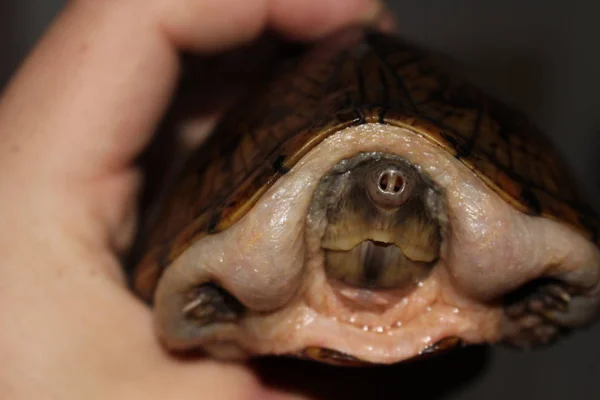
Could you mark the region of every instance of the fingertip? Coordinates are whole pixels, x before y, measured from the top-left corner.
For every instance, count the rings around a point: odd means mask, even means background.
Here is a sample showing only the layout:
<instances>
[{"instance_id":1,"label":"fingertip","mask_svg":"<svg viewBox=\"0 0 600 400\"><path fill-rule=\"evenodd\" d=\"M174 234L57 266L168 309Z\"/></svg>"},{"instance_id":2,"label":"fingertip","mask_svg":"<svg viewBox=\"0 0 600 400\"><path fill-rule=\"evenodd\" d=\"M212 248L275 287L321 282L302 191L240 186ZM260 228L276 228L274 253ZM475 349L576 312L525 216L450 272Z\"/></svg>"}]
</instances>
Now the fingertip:
<instances>
[{"instance_id":1,"label":"fingertip","mask_svg":"<svg viewBox=\"0 0 600 400\"><path fill-rule=\"evenodd\" d=\"M382 32L392 34L397 31L397 21L394 14L387 8L383 8L379 14L375 17L374 22L375 27Z\"/></svg>"},{"instance_id":2,"label":"fingertip","mask_svg":"<svg viewBox=\"0 0 600 400\"><path fill-rule=\"evenodd\" d=\"M292 39L301 40L314 40L346 25L354 23L373 23L378 20L385 7L380 0L305 0L301 8L297 3L290 0L272 0L269 9L269 20L272 27L283 34Z\"/></svg>"},{"instance_id":3,"label":"fingertip","mask_svg":"<svg viewBox=\"0 0 600 400\"><path fill-rule=\"evenodd\" d=\"M213 52L231 48L251 41L259 36L267 24L268 6L268 0L239 1L235 0L208 0L204 1L186 0L179 0L176 5L170 2L160 1L155 2L160 5L156 11L156 20L160 22L161 27L168 39L176 48L200 52Z\"/></svg>"}]
</instances>

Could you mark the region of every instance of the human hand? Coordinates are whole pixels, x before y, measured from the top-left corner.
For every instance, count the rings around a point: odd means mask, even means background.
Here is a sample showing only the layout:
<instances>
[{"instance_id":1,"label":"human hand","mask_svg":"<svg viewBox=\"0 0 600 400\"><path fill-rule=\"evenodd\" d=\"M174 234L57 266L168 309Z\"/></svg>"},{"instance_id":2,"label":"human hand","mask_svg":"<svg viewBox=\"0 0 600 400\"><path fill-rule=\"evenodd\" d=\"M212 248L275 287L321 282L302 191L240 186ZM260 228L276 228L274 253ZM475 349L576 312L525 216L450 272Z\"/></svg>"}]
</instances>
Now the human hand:
<instances>
[{"instance_id":1,"label":"human hand","mask_svg":"<svg viewBox=\"0 0 600 400\"><path fill-rule=\"evenodd\" d=\"M82 0L70 2L13 79L0 100L0 252L2 259L0 266L0 358L5 366L0 376L0 398L118 399L213 398L286 398L294 396L263 387L247 367L206 360L183 361L165 353L153 334L151 312L127 290L117 255L130 247L136 228L136 197L143 178L133 162L150 140L172 94L179 72L178 50L188 50L208 54L253 41L268 27L290 38L313 39L351 21L374 20L381 9L371 0L247 0L140 0L100 1Z\"/></svg>"}]
</instances>

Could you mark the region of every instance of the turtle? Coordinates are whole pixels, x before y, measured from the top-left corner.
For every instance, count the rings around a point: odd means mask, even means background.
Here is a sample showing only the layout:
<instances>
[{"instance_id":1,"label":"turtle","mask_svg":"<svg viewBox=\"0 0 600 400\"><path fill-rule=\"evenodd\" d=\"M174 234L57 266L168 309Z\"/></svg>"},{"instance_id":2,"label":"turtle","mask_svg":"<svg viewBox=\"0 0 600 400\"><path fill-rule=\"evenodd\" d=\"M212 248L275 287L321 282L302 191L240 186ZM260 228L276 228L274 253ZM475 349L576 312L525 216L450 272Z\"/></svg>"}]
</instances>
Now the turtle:
<instances>
[{"instance_id":1,"label":"turtle","mask_svg":"<svg viewBox=\"0 0 600 400\"><path fill-rule=\"evenodd\" d=\"M174 352L200 350L217 359L240 360L261 355L292 356L338 365L393 364L463 345L503 343L521 348L550 344L572 330L592 324L600 311L599 216L586 200L558 150L523 112L492 97L447 66L436 53L404 39L362 25L342 29L313 44L292 59L227 113L208 139L192 155L167 189L157 218L147 227L143 253L131 272L131 288L153 308L157 334L164 346Z\"/></svg>"}]
</instances>

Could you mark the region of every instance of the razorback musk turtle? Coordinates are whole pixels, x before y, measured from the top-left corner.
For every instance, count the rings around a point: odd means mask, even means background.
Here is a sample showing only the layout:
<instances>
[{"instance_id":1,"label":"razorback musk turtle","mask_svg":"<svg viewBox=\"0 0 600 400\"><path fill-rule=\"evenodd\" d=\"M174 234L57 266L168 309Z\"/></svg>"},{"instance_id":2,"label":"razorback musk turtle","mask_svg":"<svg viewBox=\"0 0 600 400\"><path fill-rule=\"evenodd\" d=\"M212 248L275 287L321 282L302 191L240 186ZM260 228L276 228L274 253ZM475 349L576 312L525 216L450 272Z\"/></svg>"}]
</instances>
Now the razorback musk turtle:
<instances>
[{"instance_id":1,"label":"razorback musk turtle","mask_svg":"<svg viewBox=\"0 0 600 400\"><path fill-rule=\"evenodd\" d=\"M297 355L332 363L393 363L458 343L507 342L523 347L551 341L561 333L593 321L600 309L600 252L597 246L599 222L595 214L582 202L561 158L524 116L445 72L428 52L390 36L363 28L350 28L326 38L276 76L251 99L234 109L205 144L196 151L171 189L147 242L147 250L133 271L132 282L137 293L154 306L157 331L168 348L178 351L200 347L216 357L233 359L265 354Z\"/></svg>"}]
</instances>

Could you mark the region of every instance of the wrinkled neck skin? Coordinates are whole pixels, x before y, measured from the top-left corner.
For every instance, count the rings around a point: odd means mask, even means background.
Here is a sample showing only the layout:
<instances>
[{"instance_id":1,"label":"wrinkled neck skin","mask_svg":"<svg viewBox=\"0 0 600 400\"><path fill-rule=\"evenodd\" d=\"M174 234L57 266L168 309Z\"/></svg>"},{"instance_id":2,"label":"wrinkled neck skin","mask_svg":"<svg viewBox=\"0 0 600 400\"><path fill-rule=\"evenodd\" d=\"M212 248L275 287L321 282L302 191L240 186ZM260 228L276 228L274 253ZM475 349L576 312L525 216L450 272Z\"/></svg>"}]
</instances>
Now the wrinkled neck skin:
<instances>
[{"instance_id":1,"label":"wrinkled neck skin","mask_svg":"<svg viewBox=\"0 0 600 400\"><path fill-rule=\"evenodd\" d=\"M257 354L296 354L309 346L332 349L368 362L393 363L416 356L429 346L446 337L458 337L467 343L496 342L511 330L498 299L526 282L543 275L579 274L589 287L597 287L600 256L596 247L569 227L545 218L530 217L512 208L459 161L421 136L403 128L377 124L367 124L346 129L331 136L310 152L289 172L277 181L248 214L226 231L205 237L195 243L165 271L156 293L157 327L168 348L179 350L200 346L217 357L237 358ZM342 288L326 276L321 241L324 221L307 218L312 196L322 176L343 159L352 157L359 152L381 152L395 154L421 168L445 193L447 204L447 227L444 231L438 259L428 275L409 294ZM173 322L173 317L184 305L176 293L205 281L216 282L233 294L249 310L240 321L207 328L183 327Z\"/></svg>"}]
</instances>

